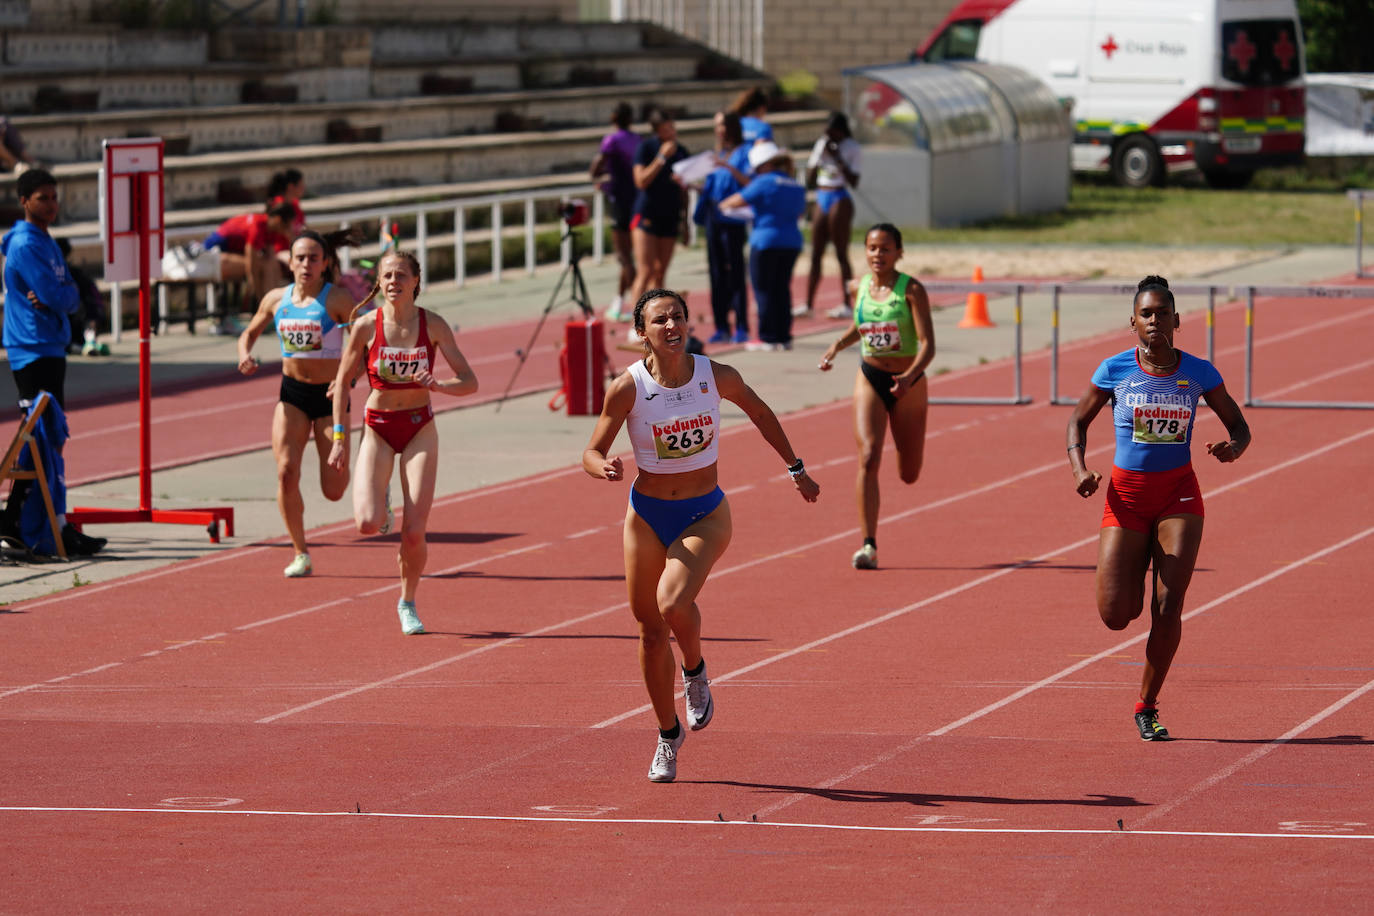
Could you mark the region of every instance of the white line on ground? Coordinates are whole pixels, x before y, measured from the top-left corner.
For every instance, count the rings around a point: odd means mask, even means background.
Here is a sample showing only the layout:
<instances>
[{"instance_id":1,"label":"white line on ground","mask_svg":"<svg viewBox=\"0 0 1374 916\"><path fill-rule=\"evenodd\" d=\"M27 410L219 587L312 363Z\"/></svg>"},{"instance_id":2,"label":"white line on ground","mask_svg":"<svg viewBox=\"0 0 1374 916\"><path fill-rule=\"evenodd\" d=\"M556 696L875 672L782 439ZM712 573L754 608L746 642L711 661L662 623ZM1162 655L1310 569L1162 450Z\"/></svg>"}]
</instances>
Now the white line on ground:
<instances>
[{"instance_id":1,"label":"white line on ground","mask_svg":"<svg viewBox=\"0 0 1374 916\"><path fill-rule=\"evenodd\" d=\"M1194 785L1177 798L1153 809L1140 819L1139 823L1153 822L1229 778L1336 713L1360 697L1374 689L1374 680L1371 680L1272 741L1257 748L1245 756Z\"/></svg>"},{"instance_id":2,"label":"white line on ground","mask_svg":"<svg viewBox=\"0 0 1374 916\"><path fill-rule=\"evenodd\" d=\"M720 829L725 827L786 830L877 832L907 834L986 834L1168 837L1235 839L1357 841L1374 840L1374 834L1218 831L1146 830L1098 828L1074 828L960 827L877 825L658 818L609 818L597 816L579 817L340 811L313 811L217 808L196 809L174 808L140 808L41 806L0 806L0 813L21 813L122 814L170 816L215 815L243 818L261 816L321 819L359 819L572 824L667 826L693 826Z\"/></svg>"},{"instance_id":3,"label":"white line on ground","mask_svg":"<svg viewBox=\"0 0 1374 916\"><path fill-rule=\"evenodd\" d=\"M1095 533L1089 537L1056 548L1032 559L988 573L942 592L786 651L712 678L712 683L721 683L907 614L991 581L1097 541L1099 536ZM1209 491L1208 497L1223 493L1374 434L1374 426L1365 430ZM883 519L884 524L973 495L988 491L1053 468L1062 469L1062 462L1054 462L953 497L911 509ZM1132 640L1093 656L1054 676L1008 698L1008 702L1101 658L1132 644L1138 640ZM594 724L592 728L608 727L652 709L649 703L637 708ZM849 530L802 547L793 548L793 553L853 534L857 529ZM774 558L770 556L718 572L713 575L737 571ZM962 720L950 728L966 723Z\"/></svg>"}]
</instances>

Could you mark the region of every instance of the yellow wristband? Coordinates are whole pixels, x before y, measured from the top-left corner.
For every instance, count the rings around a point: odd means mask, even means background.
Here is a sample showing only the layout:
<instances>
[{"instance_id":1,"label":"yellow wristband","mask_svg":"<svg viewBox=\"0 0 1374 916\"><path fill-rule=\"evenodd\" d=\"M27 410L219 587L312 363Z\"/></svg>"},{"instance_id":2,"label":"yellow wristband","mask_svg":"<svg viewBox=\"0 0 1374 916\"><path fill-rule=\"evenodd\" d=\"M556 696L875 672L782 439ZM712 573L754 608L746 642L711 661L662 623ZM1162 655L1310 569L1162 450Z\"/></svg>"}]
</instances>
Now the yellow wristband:
<instances>
[{"instance_id":1,"label":"yellow wristband","mask_svg":"<svg viewBox=\"0 0 1374 916\"><path fill-rule=\"evenodd\" d=\"M346 433L337 431L333 433L333 441L346 441L347 437Z\"/></svg>"}]
</instances>

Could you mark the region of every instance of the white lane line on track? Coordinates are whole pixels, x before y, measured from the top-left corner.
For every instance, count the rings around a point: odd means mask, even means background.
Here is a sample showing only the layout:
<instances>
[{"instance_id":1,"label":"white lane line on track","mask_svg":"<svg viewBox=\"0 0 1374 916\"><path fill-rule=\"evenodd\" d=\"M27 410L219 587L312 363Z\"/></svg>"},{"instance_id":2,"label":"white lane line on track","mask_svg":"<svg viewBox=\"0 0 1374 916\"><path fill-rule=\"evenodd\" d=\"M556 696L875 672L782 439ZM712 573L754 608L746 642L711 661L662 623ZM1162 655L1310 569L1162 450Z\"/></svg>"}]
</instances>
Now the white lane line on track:
<instances>
[{"instance_id":1,"label":"white lane line on track","mask_svg":"<svg viewBox=\"0 0 1374 916\"><path fill-rule=\"evenodd\" d=\"M2 813L126 814L171 816L214 815L242 818L257 816L321 819L355 819L475 822L539 824L591 824L611 826L700 826L718 830L727 827L757 829L892 833L905 834L991 834L1033 836L1037 835L1169 837L1232 839L1361 841L1374 840L1374 834L1332 833L1281 833L1235 831L1115 830L1107 828L1049 828L917 826L718 820L661 818L627 818L419 813L208 808L204 809L167 808L44 806L11 806L0 806Z\"/></svg>"},{"instance_id":2,"label":"white lane line on track","mask_svg":"<svg viewBox=\"0 0 1374 916\"><path fill-rule=\"evenodd\" d=\"M173 459L153 464L151 470L156 471L170 470L208 461L237 456L248 452L271 449L270 440L259 440L230 447ZM68 479L67 483L70 488L122 478L136 476L140 468L134 466L120 469L107 470ZM531 385L512 391L508 397L513 398L547 391L549 386ZM491 400L468 405L459 404L436 409L435 414L446 413L466 407L474 408L495 402ZM157 423L165 423L169 418L160 417ZM276 404L276 398L269 403ZM132 427L137 430L137 423ZM218 413L223 414L222 408Z\"/></svg>"},{"instance_id":3,"label":"white lane line on track","mask_svg":"<svg viewBox=\"0 0 1374 916\"><path fill-rule=\"evenodd\" d=\"M1095 534L1044 553L1036 557L981 576L919 601L786 651L712 678L712 683L724 682L915 611L947 598L1097 541L1099 536ZM1365 430L1209 491L1206 496L1218 495L1374 434L1374 426ZM1006 702L1013 700L1145 638L1146 634L1083 661L1038 684L1012 695ZM1049 468L1062 468L1062 462L1055 462L967 493L971 495L998 487ZM594 724L592 728L608 727L652 709L649 703L637 708ZM883 525L920 511L956 501L959 497L951 497L939 502L905 511L883 520ZM822 543L852 534L855 528L815 543ZM735 571L772 558L766 558L726 570ZM993 707L986 707L973 718L992 711ZM949 728L967 723L964 719ZM1255 582L1269 581L1267 576ZM1200 613L1208 605L1191 613ZM794 549L802 550L814 545Z\"/></svg>"},{"instance_id":4,"label":"white lane line on track","mask_svg":"<svg viewBox=\"0 0 1374 916\"><path fill-rule=\"evenodd\" d=\"M1146 640L1149 635L1147 631L1073 664L1035 683L1022 688L961 718L908 741L839 775L818 783L816 789L829 789L865 772L899 757L932 738L943 736L965 725L989 715L1034 692L1052 685L1076 672ZM1344 548L1374 533L1371 527L1237 588L1185 614L1183 620L1189 620L1298 568ZM759 809L757 815L767 816L806 798L807 794L795 793ZM1288 738L1321 720L1315 717L1287 736ZM1348 699L1352 698L1370 688L1368 683ZM1096 537L1081 543L1087 544ZM1333 704L1332 712L1339 707Z\"/></svg>"},{"instance_id":5,"label":"white lane line on track","mask_svg":"<svg viewBox=\"0 0 1374 916\"><path fill-rule=\"evenodd\" d=\"M421 667L345 691L257 720L261 723L266 723L334 701L436 669L498 647L514 643L528 636L536 636L559 630L629 608L627 600L578 617L549 625L519 636L511 637L483 647L457 654ZM883 520L888 523L975 496L1044 472L1052 468L1062 468L1062 462L1053 462L954 496L897 513ZM713 571L712 577L717 578L748 569L844 538L854 536L859 528L853 527L805 544L793 546L726 568ZM651 707L647 705L593 726L600 728L641 713ZM758 665L771 663L776 657ZM1106 451L1110 446L1103 446L1101 450Z\"/></svg>"},{"instance_id":6,"label":"white lane line on track","mask_svg":"<svg viewBox=\"0 0 1374 916\"><path fill-rule=\"evenodd\" d=\"M1367 368L1374 365L1374 358L1333 370L1266 393L1260 396L1260 400L1265 400L1325 381Z\"/></svg>"},{"instance_id":7,"label":"white lane line on track","mask_svg":"<svg viewBox=\"0 0 1374 916\"><path fill-rule=\"evenodd\" d=\"M398 588L398 583L391 582L368 591L335 599L305 608L233 627L234 632L245 631L312 613ZM502 553L473 560L431 574L437 576L450 575L468 568L551 546L551 542L542 542ZM217 640L224 637L224 632L143 653L138 657L151 658L170 650ZM0 691L0 699L41 688L44 683L35 683ZM109 663L72 675L63 675L61 679L95 673L122 665L123 661Z\"/></svg>"},{"instance_id":8,"label":"white lane line on track","mask_svg":"<svg viewBox=\"0 0 1374 916\"><path fill-rule=\"evenodd\" d=\"M1310 729L1374 689L1374 680L1371 680L1272 741L1255 749L1250 753L1194 785L1177 798L1154 809L1140 819L1141 824L1155 821L1219 784Z\"/></svg>"},{"instance_id":9,"label":"white lane line on track","mask_svg":"<svg viewBox=\"0 0 1374 916\"><path fill-rule=\"evenodd\" d=\"M521 637L511 637L498 643L439 661L423 668L396 674L387 678L284 711L258 721L269 722L330 702L393 683L472 656L485 649L495 648L518 641ZM884 523L891 523L907 517L952 503L1061 466L1060 462L1052 462L1000 481L935 502L912 508L885 518ZM1291 465L1302 462L1366 436L1374 433L1374 427L1365 431L1327 445L1250 476L1227 484L1210 492L1210 494L1218 494ZM853 535L857 528L850 528L806 545L795 547L715 572L712 576L720 576L750 568L769 561ZM1032 563L1053 557L1066 550L1081 546L1095 539L1095 535L1067 547L1050 552L1034 560L981 577L972 584L961 586L928 600L921 605L949 596L1007 574ZM713 679L718 682L737 676L765 665L791 657L839 637L831 636L812 644L777 654L763 661ZM551 632L627 608L629 602L622 602L569 621L565 621L542 628L527 635L540 635ZM608 726L642 713L650 709L649 703L635 709L591 726L595 728ZM37 683L0 692L0 698L41 688L43 684ZM344 598L332 602L284 615L280 619L311 612L338 603ZM549 474L537 480L554 479L567 474L581 472L579 467ZM842 635L848 635L873 625L874 621L845 630ZM485 563L497 558L489 557L461 565L454 569L461 569L480 562ZM884 616L879 623L915 609L911 608ZM507 484L495 489L509 489L530 483L526 481ZM393 583L374 590L368 594L374 594L397 586ZM454 496L454 501L471 498L475 495L470 493ZM536 548L530 546L501 556L506 556ZM1106 451L1113 447L1109 444L1090 452ZM815 411L826 409L828 405L811 409ZM535 547L550 546L542 544ZM450 571L441 571L440 575Z\"/></svg>"},{"instance_id":10,"label":"white lane line on track","mask_svg":"<svg viewBox=\"0 0 1374 916\"><path fill-rule=\"evenodd\" d=\"M209 416L222 417L226 410L245 410L258 411L266 407L274 406L280 399L276 395L222 405L187 410L158 416L157 423L162 424L199 419ZM70 441L90 440L138 430L140 426L139 422L134 421L105 426L68 437ZM515 359L507 354L490 354L469 360L469 364L474 367ZM522 389L509 395L513 397L536 391L548 390L548 385ZM551 354L556 352L558 347L555 343L538 349L530 355L546 350ZM270 447L270 440L261 445L255 447ZM186 463L189 459L178 459L178 463Z\"/></svg>"}]
</instances>

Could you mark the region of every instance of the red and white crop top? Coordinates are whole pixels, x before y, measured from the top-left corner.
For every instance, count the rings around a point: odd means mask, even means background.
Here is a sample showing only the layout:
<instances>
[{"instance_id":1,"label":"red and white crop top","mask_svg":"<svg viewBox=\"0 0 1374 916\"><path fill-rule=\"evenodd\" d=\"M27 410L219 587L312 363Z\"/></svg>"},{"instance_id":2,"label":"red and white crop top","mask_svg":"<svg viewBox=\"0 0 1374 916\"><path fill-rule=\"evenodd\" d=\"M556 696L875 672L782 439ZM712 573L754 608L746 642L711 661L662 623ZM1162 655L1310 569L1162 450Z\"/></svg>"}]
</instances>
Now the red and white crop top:
<instances>
[{"instance_id":1,"label":"red and white crop top","mask_svg":"<svg viewBox=\"0 0 1374 916\"><path fill-rule=\"evenodd\" d=\"M433 371L436 346L427 332L427 310L419 309L419 329L416 347L398 347L388 346L384 334L384 317L380 308L376 313L376 328L374 338L369 348L367 366L369 382L372 388L378 390L412 389L423 387L413 380L420 369Z\"/></svg>"}]
</instances>

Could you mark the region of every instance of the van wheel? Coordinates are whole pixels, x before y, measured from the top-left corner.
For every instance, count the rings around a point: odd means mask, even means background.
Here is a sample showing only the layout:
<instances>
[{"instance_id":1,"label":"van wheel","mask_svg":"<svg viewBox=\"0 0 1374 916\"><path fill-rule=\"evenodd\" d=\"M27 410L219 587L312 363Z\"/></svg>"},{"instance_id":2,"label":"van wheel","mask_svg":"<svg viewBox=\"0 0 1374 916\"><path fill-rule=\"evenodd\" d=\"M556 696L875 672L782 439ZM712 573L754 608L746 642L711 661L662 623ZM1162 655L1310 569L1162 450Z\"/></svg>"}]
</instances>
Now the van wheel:
<instances>
[{"instance_id":1,"label":"van wheel","mask_svg":"<svg viewBox=\"0 0 1374 916\"><path fill-rule=\"evenodd\" d=\"M1237 171L1210 169L1202 171L1204 178L1210 187L1223 190L1240 189L1248 186L1254 175L1253 171Z\"/></svg>"},{"instance_id":2,"label":"van wheel","mask_svg":"<svg viewBox=\"0 0 1374 916\"><path fill-rule=\"evenodd\" d=\"M1157 148L1152 140L1143 135L1137 134L1124 139L1115 150L1112 162L1112 174L1118 184L1125 187L1140 188L1163 185L1164 171L1162 161Z\"/></svg>"}]
</instances>

